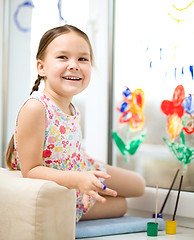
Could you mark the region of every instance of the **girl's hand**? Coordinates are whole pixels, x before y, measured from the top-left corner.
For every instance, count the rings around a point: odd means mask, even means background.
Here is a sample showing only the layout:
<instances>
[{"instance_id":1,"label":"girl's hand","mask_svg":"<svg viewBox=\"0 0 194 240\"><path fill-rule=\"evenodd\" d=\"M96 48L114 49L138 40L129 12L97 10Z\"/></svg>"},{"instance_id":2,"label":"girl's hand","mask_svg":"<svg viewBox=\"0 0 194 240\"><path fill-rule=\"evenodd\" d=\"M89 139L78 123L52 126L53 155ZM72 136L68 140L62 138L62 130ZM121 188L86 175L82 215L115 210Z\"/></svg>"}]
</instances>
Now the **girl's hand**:
<instances>
[{"instance_id":1,"label":"girl's hand","mask_svg":"<svg viewBox=\"0 0 194 240\"><path fill-rule=\"evenodd\" d=\"M88 206L89 196L93 197L95 199L100 202L105 203L106 201L106 199L100 195L98 194L100 193L112 196L117 196L117 192L111 189L107 188L104 191L103 189L104 185L100 182L99 178L109 179L111 176L104 172L100 171L89 171L85 172L81 172L78 185L78 188L83 195L83 200L84 208L86 208L87 210Z\"/></svg>"}]
</instances>

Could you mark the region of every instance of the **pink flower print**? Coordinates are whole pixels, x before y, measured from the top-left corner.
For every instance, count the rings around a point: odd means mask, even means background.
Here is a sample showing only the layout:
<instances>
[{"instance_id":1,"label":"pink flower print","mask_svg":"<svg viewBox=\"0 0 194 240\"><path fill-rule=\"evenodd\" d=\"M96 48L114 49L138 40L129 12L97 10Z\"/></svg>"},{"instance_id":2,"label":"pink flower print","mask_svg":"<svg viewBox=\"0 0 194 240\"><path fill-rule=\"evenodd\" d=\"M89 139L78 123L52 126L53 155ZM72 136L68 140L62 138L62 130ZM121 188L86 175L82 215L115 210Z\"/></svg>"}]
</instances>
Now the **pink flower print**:
<instances>
[{"instance_id":1,"label":"pink flower print","mask_svg":"<svg viewBox=\"0 0 194 240\"><path fill-rule=\"evenodd\" d=\"M61 164L61 160L54 160L54 163L60 165Z\"/></svg>"},{"instance_id":2,"label":"pink flower print","mask_svg":"<svg viewBox=\"0 0 194 240\"><path fill-rule=\"evenodd\" d=\"M16 164L14 163L12 163L12 167L15 169L16 168Z\"/></svg>"},{"instance_id":3,"label":"pink flower print","mask_svg":"<svg viewBox=\"0 0 194 240\"><path fill-rule=\"evenodd\" d=\"M92 159L87 159L92 163L90 164L94 165L95 161Z\"/></svg>"},{"instance_id":4,"label":"pink flower print","mask_svg":"<svg viewBox=\"0 0 194 240\"><path fill-rule=\"evenodd\" d=\"M49 165L53 162L50 160L46 160L45 163Z\"/></svg>"},{"instance_id":5,"label":"pink flower print","mask_svg":"<svg viewBox=\"0 0 194 240\"><path fill-rule=\"evenodd\" d=\"M80 154L79 154L76 156L76 160L79 161L80 159Z\"/></svg>"},{"instance_id":6,"label":"pink flower print","mask_svg":"<svg viewBox=\"0 0 194 240\"><path fill-rule=\"evenodd\" d=\"M72 156L72 158L76 157L76 153L73 153Z\"/></svg>"},{"instance_id":7,"label":"pink flower print","mask_svg":"<svg viewBox=\"0 0 194 240\"><path fill-rule=\"evenodd\" d=\"M51 156L52 152L49 150L47 149L43 151L43 158L46 158Z\"/></svg>"},{"instance_id":8,"label":"pink flower print","mask_svg":"<svg viewBox=\"0 0 194 240\"><path fill-rule=\"evenodd\" d=\"M72 126L74 127L70 130L73 132L77 132L75 131L77 130L75 126Z\"/></svg>"},{"instance_id":9,"label":"pink flower print","mask_svg":"<svg viewBox=\"0 0 194 240\"><path fill-rule=\"evenodd\" d=\"M49 119L53 119L53 114L49 114Z\"/></svg>"},{"instance_id":10,"label":"pink flower print","mask_svg":"<svg viewBox=\"0 0 194 240\"><path fill-rule=\"evenodd\" d=\"M66 132L66 128L64 126L60 126L60 132L61 134L65 134Z\"/></svg>"},{"instance_id":11,"label":"pink flower print","mask_svg":"<svg viewBox=\"0 0 194 240\"><path fill-rule=\"evenodd\" d=\"M49 101L51 100L47 97L46 96L44 93L43 96L40 97L43 101L44 99L48 101Z\"/></svg>"},{"instance_id":12,"label":"pink flower print","mask_svg":"<svg viewBox=\"0 0 194 240\"><path fill-rule=\"evenodd\" d=\"M50 123L48 119L46 119L46 129L48 127L49 123Z\"/></svg>"},{"instance_id":13,"label":"pink flower print","mask_svg":"<svg viewBox=\"0 0 194 240\"><path fill-rule=\"evenodd\" d=\"M65 149L66 145L66 142L64 141L62 141L63 146Z\"/></svg>"},{"instance_id":14,"label":"pink flower print","mask_svg":"<svg viewBox=\"0 0 194 240\"><path fill-rule=\"evenodd\" d=\"M77 163L75 160L75 159L72 161L73 165L76 165Z\"/></svg>"},{"instance_id":15,"label":"pink flower print","mask_svg":"<svg viewBox=\"0 0 194 240\"><path fill-rule=\"evenodd\" d=\"M69 168L67 169L70 170L73 168L73 164L70 164Z\"/></svg>"},{"instance_id":16,"label":"pink flower print","mask_svg":"<svg viewBox=\"0 0 194 240\"><path fill-rule=\"evenodd\" d=\"M55 125L58 126L59 126L59 120L56 119L55 121Z\"/></svg>"},{"instance_id":17,"label":"pink flower print","mask_svg":"<svg viewBox=\"0 0 194 240\"><path fill-rule=\"evenodd\" d=\"M50 144L46 147L49 149L53 149L54 148L54 144Z\"/></svg>"},{"instance_id":18,"label":"pink flower print","mask_svg":"<svg viewBox=\"0 0 194 240\"><path fill-rule=\"evenodd\" d=\"M56 137L53 136L48 138L48 142L51 143L51 144L56 142Z\"/></svg>"}]
</instances>

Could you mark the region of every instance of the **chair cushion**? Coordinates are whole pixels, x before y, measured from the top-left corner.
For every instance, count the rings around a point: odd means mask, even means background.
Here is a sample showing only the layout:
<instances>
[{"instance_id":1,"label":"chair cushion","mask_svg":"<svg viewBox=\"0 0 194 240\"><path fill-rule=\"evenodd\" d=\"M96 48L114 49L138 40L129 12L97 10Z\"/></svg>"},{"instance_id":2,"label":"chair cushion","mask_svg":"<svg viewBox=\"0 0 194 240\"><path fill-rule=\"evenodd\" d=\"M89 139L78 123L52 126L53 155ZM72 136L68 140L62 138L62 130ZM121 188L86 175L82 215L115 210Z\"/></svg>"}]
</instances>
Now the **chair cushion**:
<instances>
[{"instance_id":1,"label":"chair cushion","mask_svg":"<svg viewBox=\"0 0 194 240\"><path fill-rule=\"evenodd\" d=\"M131 216L125 216L123 217L117 218L103 219L93 220L81 221L76 224L76 239L83 238L95 237L111 235L118 234L134 233L139 232L147 231L147 222L153 222L156 220L152 218L133 217ZM158 219L158 229L160 230L164 230L165 228L165 221L162 219Z\"/></svg>"},{"instance_id":2,"label":"chair cushion","mask_svg":"<svg viewBox=\"0 0 194 240\"><path fill-rule=\"evenodd\" d=\"M6 169L0 168L0 232L1 240L31 240L38 239L45 240L62 239L60 240L69 239L75 239L75 190L70 190L51 181L37 179L23 178L20 171L10 171Z\"/></svg>"}]
</instances>

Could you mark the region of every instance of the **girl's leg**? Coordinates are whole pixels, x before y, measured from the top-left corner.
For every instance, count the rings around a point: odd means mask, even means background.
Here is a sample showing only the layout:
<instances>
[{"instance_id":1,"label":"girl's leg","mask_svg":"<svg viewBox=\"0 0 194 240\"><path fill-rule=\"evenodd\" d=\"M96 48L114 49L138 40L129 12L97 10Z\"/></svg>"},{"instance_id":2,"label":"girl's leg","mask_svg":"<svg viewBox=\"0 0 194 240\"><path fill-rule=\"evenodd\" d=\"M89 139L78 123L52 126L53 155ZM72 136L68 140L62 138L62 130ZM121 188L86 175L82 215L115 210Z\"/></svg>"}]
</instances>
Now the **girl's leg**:
<instances>
[{"instance_id":1,"label":"girl's leg","mask_svg":"<svg viewBox=\"0 0 194 240\"><path fill-rule=\"evenodd\" d=\"M111 179L105 180L105 185L106 183L107 187L117 191L118 195L117 197L111 197L104 195L107 201L104 204L97 202L95 204L90 210L87 214L82 217L82 220L96 219L103 218L121 217L122 216L127 212L127 204L125 198L128 197L134 197L141 196L144 192L145 186L145 182L143 178L138 174L132 171L126 170L121 168L115 167L108 165L106 165L107 173L111 175Z\"/></svg>"},{"instance_id":2,"label":"girl's leg","mask_svg":"<svg viewBox=\"0 0 194 240\"><path fill-rule=\"evenodd\" d=\"M144 192L145 186L145 182L143 178L137 173L132 171L108 165L106 165L107 172L110 176L111 174L111 178L107 180L105 180L105 185L106 183L107 187L117 191L119 197L134 197L141 196Z\"/></svg>"},{"instance_id":3,"label":"girl's leg","mask_svg":"<svg viewBox=\"0 0 194 240\"><path fill-rule=\"evenodd\" d=\"M96 202L94 206L91 208L87 214L82 216L81 220L87 220L98 219L109 218L120 217L124 215L126 213L127 209L127 204L125 198L121 197L112 197L106 196L106 202L103 204L99 202Z\"/></svg>"}]
</instances>

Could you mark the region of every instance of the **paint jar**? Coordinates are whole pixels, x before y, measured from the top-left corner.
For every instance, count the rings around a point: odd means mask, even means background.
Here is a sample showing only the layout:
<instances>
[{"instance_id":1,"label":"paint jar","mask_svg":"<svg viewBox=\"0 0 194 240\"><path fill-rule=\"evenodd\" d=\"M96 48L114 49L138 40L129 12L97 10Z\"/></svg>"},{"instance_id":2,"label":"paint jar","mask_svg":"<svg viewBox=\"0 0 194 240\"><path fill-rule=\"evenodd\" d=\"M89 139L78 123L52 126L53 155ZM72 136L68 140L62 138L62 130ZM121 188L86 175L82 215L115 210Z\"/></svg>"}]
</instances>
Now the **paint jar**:
<instances>
[{"instance_id":1,"label":"paint jar","mask_svg":"<svg viewBox=\"0 0 194 240\"><path fill-rule=\"evenodd\" d=\"M163 214L162 213L158 213L157 216L157 218L163 218ZM152 216L152 218L155 218L155 212Z\"/></svg>"},{"instance_id":2,"label":"paint jar","mask_svg":"<svg viewBox=\"0 0 194 240\"><path fill-rule=\"evenodd\" d=\"M166 234L176 234L176 231L177 221L166 221Z\"/></svg>"},{"instance_id":3,"label":"paint jar","mask_svg":"<svg viewBox=\"0 0 194 240\"><path fill-rule=\"evenodd\" d=\"M152 222L148 222L147 225L147 236L158 236L158 223Z\"/></svg>"}]
</instances>

